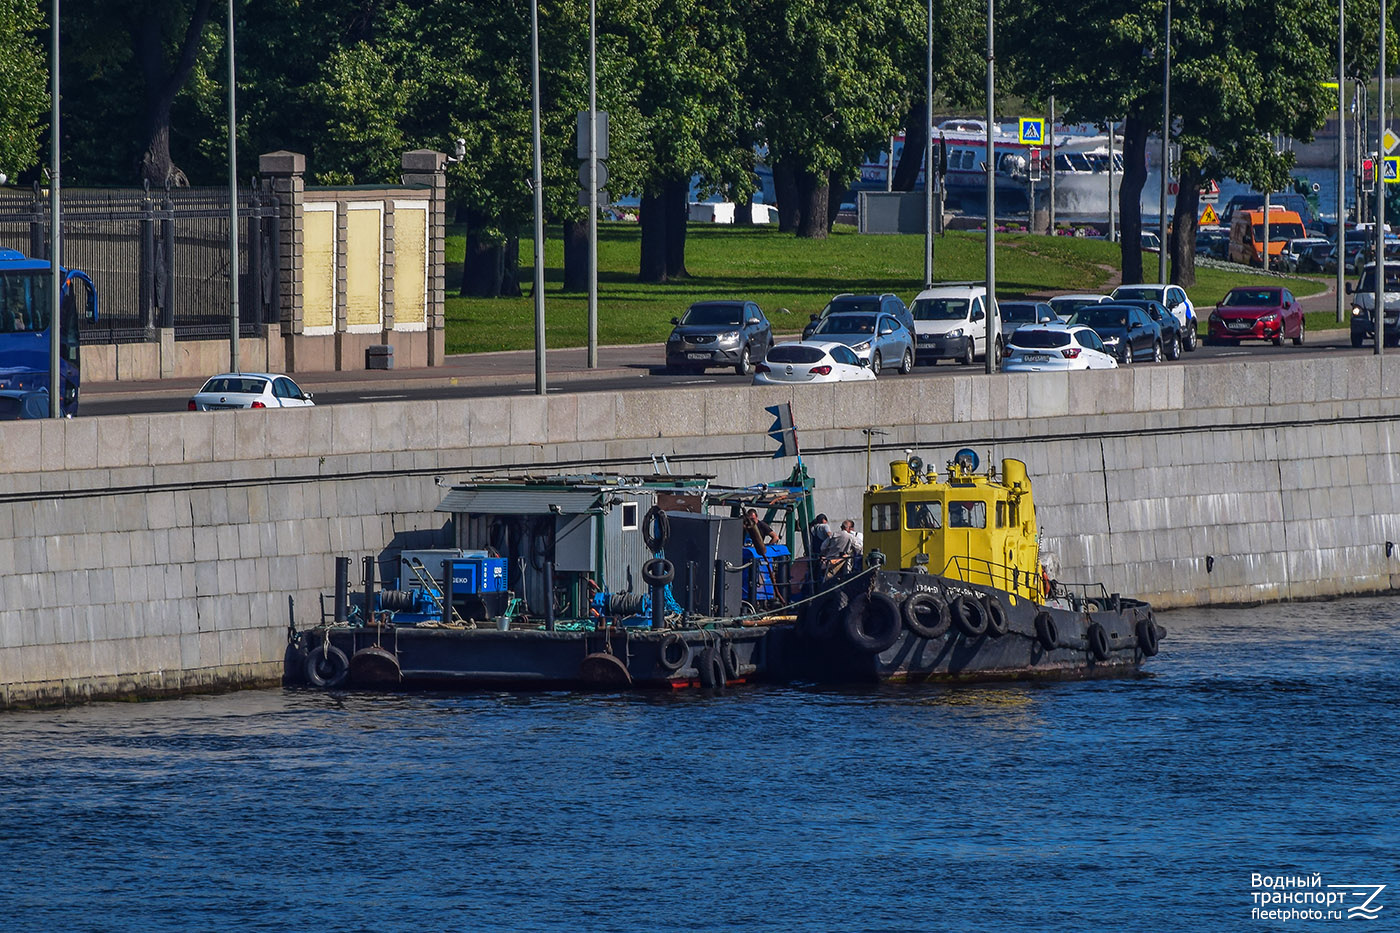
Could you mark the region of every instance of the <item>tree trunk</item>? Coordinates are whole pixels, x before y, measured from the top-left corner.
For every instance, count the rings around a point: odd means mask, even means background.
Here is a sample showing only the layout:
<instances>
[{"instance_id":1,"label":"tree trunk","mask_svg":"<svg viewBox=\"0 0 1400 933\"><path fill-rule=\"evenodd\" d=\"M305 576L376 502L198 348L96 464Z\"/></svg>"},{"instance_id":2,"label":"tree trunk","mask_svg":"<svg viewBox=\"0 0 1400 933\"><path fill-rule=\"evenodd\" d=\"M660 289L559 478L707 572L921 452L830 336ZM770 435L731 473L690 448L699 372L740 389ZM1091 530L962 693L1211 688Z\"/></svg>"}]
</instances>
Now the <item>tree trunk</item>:
<instances>
[{"instance_id":1,"label":"tree trunk","mask_svg":"<svg viewBox=\"0 0 1400 933\"><path fill-rule=\"evenodd\" d=\"M665 198L661 195L655 195L644 192L640 199L639 211L641 228L639 281L647 283L660 283L666 281L666 235Z\"/></svg>"},{"instance_id":2,"label":"tree trunk","mask_svg":"<svg viewBox=\"0 0 1400 933\"><path fill-rule=\"evenodd\" d=\"M186 82L194 65L212 0L196 0L175 64L167 74L162 20L154 15L134 18L132 36L133 49L144 80L144 102L146 117L147 141L139 165L140 178L156 187L188 187L190 181L174 163L170 153L171 111L175 98Z\"/></svg>"},{"instance_id":3,"label":"tree trunk","mask_svg":"<svg viewBox=\"0 0 1400 933\"><path fill-rule=\"evenodd\" d=\"M1140 284L1143 280L1143 271L1141 245L1141 195L1147 176L1145 156L1149 126L1145 118L1141 114L1128 116L1124 121L1123 134L1123 155L1124 169L1119 191L1120 222L1119 227L1122 274L1122 284Z\"/></svg>"},{"instance_id":4,"label":"tree trunk","mask_svg":"<svg viewBox=\"0 0 1400 933\"><path fill-rule=\"evenodd\" d=\"M796 173L783 161L774 162L773 173L775 190L779 215L779 232L793 233L798 229L802 216L802 207Z\"/></svg>"},{"instance_id":5,"label":"tree trunk","mask_svg":"<svg viewBox=\"0 0 1400 933\"><path fill-rule=\"evenodd\" d=\"M1197 170L1184 168L1178 180L1178 187L1169 239L1170 283L1190 288L1196 284L1195 265L1195 243L1197 228L1200 188L1202 180ZM1165 250L1169 244L1163 244Z\"/></svg>"},{"instance_id":6,"label":"tree trunk","mask_svg":"<svg viewBox=\"0 0 1400 933\"><path fill-rule=\"evenodd\" d=\"M826 214L827 222L827 232L830 233L840 212L842 201L849 189L848 185L841 184L836 173L830 173L828 177L828 201Z\"/></svg>"},{"instance_id":7,"label":"tree trunk","mask_svg":"<svg viewBox=\"0 0 1400 933\"><path fill-rule=\"evenodd\" d=\"M520 240L518 235L512 235L506 239L502 252L500 293L502 297L521 297L519 253Z\"/></svg>"},{"instance_id":8,"label":"tree trunk","mask_svg":"<svg viewBox=\"0 0 1400 933\"><path fill-rule=\"evenodd\" d=\"M827 235L827 224L828 184L826 175L819 176L810 172L799 173L797 180L799 199L801 206L801 221L796 231L796 235L801 238L824 239Z\"/></svg>"},{"instance_id":9,"label":"tree trunk","mask_svg":"<svg viewBox=\"0 0 1400 933\"><path fill-rule=\"evenodd\" d=\"M928 130L926 123L926 105L921 95L913 103L905 121L906 130L904 147L898 159L892 184L892 191L914 191L917 183L917 177L922 165Z\"/></svg>"},{"instance_id":10,"label":"tree trunk","mask_svg":"<svg viewBox=\"0 0 1400 933\"><path fill-rule=\"evenodd\" d=\"M666 275L668 280L688 277L685 261L685 252L689 206L690 180L688 176L667 182L665 186L666 214L665 256Z\"/></svg>"},{"instance_id":11,"label":"tree trunk","mask_svg":"<svg viewBox=\"0 0 1400 933\"><path fill-rule=\"evenodd\" d=\"M565 220L563 224L564 274L563 292L586 292L588 287L589 251L589 225L586 219L582 221L572 220Z\"/></svg>"},{"instance_id":12,"label":"tree trunk","mask_svg":"<svg viewBox=\"0 0 1400 933\"><path fill-rule=\"evenodd\" d=\"M753 226L753 195L749 195L741 200L736 198L735 205L734 226Z\"/></svg>"},{"instance_id":13,"label":"tree trunk","mask_svg":"<svg viewBox=\"0 0 1400 933\"><path fill-rule=\"evenodd\" d=\"M485 226L485 218L472 212L466 212L465 220L467 227L464 262L459 292L464 297L500 297L504 254L500 241L484 239L478 231Z\"/></svg>"}]
</instances>

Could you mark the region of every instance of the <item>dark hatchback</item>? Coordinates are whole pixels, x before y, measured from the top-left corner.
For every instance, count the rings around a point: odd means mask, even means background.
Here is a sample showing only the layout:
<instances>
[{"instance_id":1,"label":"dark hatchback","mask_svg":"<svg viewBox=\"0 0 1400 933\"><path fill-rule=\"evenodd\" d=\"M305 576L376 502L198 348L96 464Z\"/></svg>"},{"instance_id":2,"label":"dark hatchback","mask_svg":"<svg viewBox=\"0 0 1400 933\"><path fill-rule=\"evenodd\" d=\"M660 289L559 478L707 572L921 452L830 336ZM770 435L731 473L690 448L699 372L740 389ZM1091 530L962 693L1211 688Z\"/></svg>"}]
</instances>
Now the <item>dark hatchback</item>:
<instances>
[{"instance_id":1,"label":"dark hatchback","mask_svg":"<svg viewBox=\"0 0 1400 933\"><path fill-rule=\"evenodd\" d=\"M666 366L678 371L698 372L710 367L733 367L739 375L752 375L756 361L763 359L773 344L772 325L755 302L736 301L709 301L692 304L681 318L672 318L673 330L666 343Z\"/></svg>"},{"instance_id":2,"label":"dark hatchback","mask_svg":"<svg viewBox=\"0 0 1400 933\"><path fill-rule=\"evenodd\" d=\"M822 320L834 313L883 313L892 315L908 330L911 335L915 333L914 319L908 308L898 296L891 293L879 294L864 294L842 293L833 297L819 315L812 315L803 332L803 339L810 338Z\"/></svg>"},{"instance_id":3,"label":"dark hatchback","mask_svg":"<svg viewBox=\"0 0 1400 933\"><path fill-rule=\"evenodd\" d=\"M1168 360L1177 360L1181 356L1185 343L1181 325L1175 316L1160 302L1148 299L1119 299L1114 303L1136 306L1146 311L1151 319L1158 324L1161 334L1163 356Z\"/></svg>"},{"instance_id":4,"label":"dark hatchback","mask_svg":"<svg viewBox=\"0 0 1400 933\"><path fill-rule=\"evenodd\" d=\"M1088 306L1076 312L1068 323L1088 326L1098 334L1105 346L1105 351L1117 358L1120 364L1129 364L1137 360L1160 361L1163 357L1163 344L1161 328L1143 308L1130 304L1115 302Z\"/></svg>"}]
</instances>

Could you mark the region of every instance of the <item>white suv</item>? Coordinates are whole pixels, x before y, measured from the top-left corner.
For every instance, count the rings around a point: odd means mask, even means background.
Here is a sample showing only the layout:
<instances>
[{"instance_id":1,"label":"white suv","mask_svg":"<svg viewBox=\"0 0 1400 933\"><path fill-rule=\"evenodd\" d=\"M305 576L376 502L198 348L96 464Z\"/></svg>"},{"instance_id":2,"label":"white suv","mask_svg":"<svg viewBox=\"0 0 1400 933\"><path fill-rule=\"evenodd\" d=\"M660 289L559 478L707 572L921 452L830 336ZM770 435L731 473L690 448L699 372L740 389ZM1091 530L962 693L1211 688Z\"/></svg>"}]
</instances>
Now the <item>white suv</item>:
<instances>
[{"instance_id":1,"label":"white suv","mask_svg":"<svg viewBox=\"0 0 1400 933\"><path fill-rule=\"evenodd\" d=\"M1194 307L1183 288L1177 285L1149 284L1122 285L1114 289L1111 295L1112 299L1157 301L1167 308L1176 318L1180 327L1182 348L1188 351L1194 351L1198 344L1197 318Z\"/></svg>"},{"instance_id":2,"label":"white suv","mask_svg":"<svg viewBox=\"0 0 1400 933\"><path fill-rule=\"evenodd\" d=\"M910 307L914 321L916 342L915 352L916 362L933 364L942 359L955 360L964 365L969 365L978 357L986 357L986 283L943 283L920 292ZM995 348L997 359L1001 356L1002 342L998 326Z\"/></svg>"}]
</instances>

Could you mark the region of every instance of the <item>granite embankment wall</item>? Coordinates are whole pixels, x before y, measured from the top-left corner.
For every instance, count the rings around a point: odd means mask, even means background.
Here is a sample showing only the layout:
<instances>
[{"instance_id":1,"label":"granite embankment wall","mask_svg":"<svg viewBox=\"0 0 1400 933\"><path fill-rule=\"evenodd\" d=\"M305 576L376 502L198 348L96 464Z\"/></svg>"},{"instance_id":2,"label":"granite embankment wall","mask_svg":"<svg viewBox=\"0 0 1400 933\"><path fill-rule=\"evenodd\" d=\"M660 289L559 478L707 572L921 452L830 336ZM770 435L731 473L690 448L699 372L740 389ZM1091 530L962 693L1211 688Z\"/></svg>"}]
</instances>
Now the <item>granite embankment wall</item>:
<instances>
[{"instance_id":1,"label":"granite embankment wall","mask_svg":"<svg viewBox=\"0 0 1400 933\"><path fill-rule=\"evenodd\" d=\"M299 626L319 618L319 596L331 592L334 559L447 541L438 484L499 471L650 471L653 455L664 454L676 472L708 472L735 484L779 480L792 463L771 459L768 405L791 401L806 462L819 487L818 507L835 517L857 516L865 479L885 480L888 460L908 447L940 465L959 447L1026 460L1034 482L1042 531L1065 580L1103 580L1111 590L1143 595L1162 606L1257 601L1388 590L1396 584L1400 555L1387 555L1386 541L1400 541L1396 448L1400 436L1400 358L1349 357L1136 367L1108 372L911 379L892 375L876 383L779 389L745 387L353 405L276 412L180 413L0 424L0 706L274 683L279 677L291 596ZM883 429L867 462L865 427Z\"/></svg>"}]
</instances>

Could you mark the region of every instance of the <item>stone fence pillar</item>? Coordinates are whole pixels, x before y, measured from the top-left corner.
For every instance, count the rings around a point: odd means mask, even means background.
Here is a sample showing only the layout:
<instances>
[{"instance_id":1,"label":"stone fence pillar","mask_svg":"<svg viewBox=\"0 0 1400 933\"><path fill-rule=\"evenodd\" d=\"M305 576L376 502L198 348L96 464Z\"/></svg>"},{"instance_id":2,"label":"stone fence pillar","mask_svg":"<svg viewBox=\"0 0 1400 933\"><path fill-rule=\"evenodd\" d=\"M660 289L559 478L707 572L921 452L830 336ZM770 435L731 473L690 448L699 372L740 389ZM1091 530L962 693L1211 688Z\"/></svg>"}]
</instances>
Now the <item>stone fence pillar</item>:
<instances>
[{"instance_id":1,"label":"stone fence pillar","mask_svg":"<svg viewBox=\"0 0 1400 933\"><path fill-rule=\"evenodd\" d=\"M430 211L427 253L429 268L427 294L428 366L442 365L445 360L445 267L446 157L444 153L426 149L406 152L402 155L402 183L406 185L420 185L428 188L430 195Z\"/></svg>"},{"instance_id":2,"label":"stone fence pillar","mask_svg":"<svg viewBox=\"0 0 1400 933\"><path fill-rule=\"evenodd\" d=\"M285 360L288 371L297 372L296 341L289 338L301 332L303 320L303 205L305 190L305 158L303 154L283 150L261 155L258 160L263 189L277 199L279 218L276 257L279 288L280 331L285 339Z\"/></svg>"}]
</instances>

